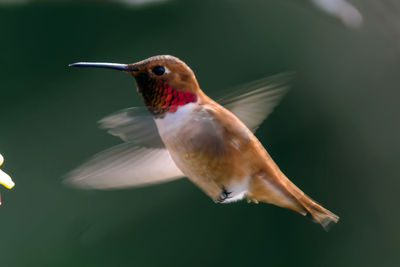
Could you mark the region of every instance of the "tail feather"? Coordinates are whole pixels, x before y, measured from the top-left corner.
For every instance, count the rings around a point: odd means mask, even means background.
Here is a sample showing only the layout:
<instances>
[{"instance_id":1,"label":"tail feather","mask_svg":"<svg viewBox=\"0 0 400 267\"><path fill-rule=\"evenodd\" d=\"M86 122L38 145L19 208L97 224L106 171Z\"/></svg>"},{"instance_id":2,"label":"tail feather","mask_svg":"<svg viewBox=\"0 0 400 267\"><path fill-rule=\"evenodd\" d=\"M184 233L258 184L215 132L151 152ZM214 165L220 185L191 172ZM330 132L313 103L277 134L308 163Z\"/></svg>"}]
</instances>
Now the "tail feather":
<instances>
[{"instance_id":1,"label":"tail feather","mask_svg":"<svg viewBox=\"0 0 400 267\"><path fill-rule=\"evenodd\" d=\"M339 217L330 211L324 208L320 205L307 196L305 195L304 194L303 198L298 200L299 202L307 212L306 216L310 218L313 221L320 224L327 232L333 225L333 224L338 222L339 221Z\"/></svg>"},{"instance_id":2,"label":"tail feather","mask_svg":"<svg viewBox=\"0 0 400 267\"><path fill-rule=\"evenodd\" d=\"M327 209L326 209L316 202L309 197L293 183L285 176L283 175L284 178L281 180L285 181L286 188L293 198L297 200L297 201L304 210L306 212L299 212L301 213L309 218L316 223L319 223L327 232L333 224L339 222L339 217Z\"/></svg>"},{"instance_id":3,"label":"tail feather","mask_svg":"<svg viewBox=\"0 0 400 267\"><path fill-rule=\"evenodd\" d=\"M339 217L327 209L326 209L316 202L309 197L293 183L285 176L283 174L283 179L280 181L284 181L284 186L288 191L288 192L297 202L301 207L301 211L293 209L306 216L316 223L319 223L327 232L333 225L339 221Z\"/></svg>"},{"instance_id":4,"label":"tail feather","mask_svg":"<svg viewBox=\"0 0 400 267\"><path fill-rule=\"evenodd\" d=\"M313 221L320 224L327 232L331 226L339 221L339 217L323 207L309 197L293 183L281 172L278 179L272 179L268 176L263 174L262 175L254 176L249 185L249 191L246 197L251 201L257 202L260 201L272 204L293 210L303 215L308 217Z\"/></svg>"}]
</instances>

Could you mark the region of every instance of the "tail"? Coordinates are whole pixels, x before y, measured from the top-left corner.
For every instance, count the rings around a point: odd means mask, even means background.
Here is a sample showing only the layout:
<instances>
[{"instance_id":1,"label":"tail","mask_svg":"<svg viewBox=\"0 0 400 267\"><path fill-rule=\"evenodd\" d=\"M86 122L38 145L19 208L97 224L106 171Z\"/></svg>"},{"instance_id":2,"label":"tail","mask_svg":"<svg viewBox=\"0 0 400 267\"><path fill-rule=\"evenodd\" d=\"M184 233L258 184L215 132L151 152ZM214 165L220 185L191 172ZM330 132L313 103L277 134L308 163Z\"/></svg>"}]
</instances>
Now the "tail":
<instances>
[{"instance_id":1,"label":"tail","mask_svg":"<svg viewBox=\"0 0 400 267\"><path fill-rule=\"evenodd\" d=\"M313 221L320 224L327 232L333 225L333 224L338 222L339 221L339 217L330 211L326 209L319 204L314 201L306 195L302 195L304 196L300 199L298 199L298 201L302 207L303 207L306 212L306 216L310 218Z\"/></svg>"},{"instance_id":2,"label":"tail","mask_svg":"<svg viewBox=\"0 0 400 267\"><path fill-rule=\"evenodd\" d=\"M249 191L247 196L248 200L256 202L260 201L291 209L303 215L308 217L313 221L320 224L327 232L333 224L338 222L339 218L338 216L326 209L309 197L294 184L281 172L278 179L269 179L264 175L253 177L249 185Z\"/></svg>"},{"instance_id":3,"label":"tail","mask_svg":"<svg viewBox=\"0 0 400 267\"><path fill-rule=\"evenodd\" d=\"M316 202L309 197L288 179L285 177L286 183L286 187L291 195L293 196L304 210L306 212L301 213L306 216L315 222L320 224L327 232L333 224L339 222L339 217L327 209L326 209Z\"/></svg>"}]
</instances>

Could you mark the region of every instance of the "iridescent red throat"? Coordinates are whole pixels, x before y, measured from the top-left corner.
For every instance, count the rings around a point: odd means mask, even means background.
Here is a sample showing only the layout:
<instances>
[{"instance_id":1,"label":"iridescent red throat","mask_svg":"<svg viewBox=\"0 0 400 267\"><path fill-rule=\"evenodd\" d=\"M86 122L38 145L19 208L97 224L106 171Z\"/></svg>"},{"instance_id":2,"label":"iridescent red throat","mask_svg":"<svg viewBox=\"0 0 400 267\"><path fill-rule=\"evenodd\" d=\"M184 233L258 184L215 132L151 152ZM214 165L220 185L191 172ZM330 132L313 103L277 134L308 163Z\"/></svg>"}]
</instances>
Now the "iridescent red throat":
<instances>
[{"instance_id":1,"label":"iridescent red throat","mask_svg":"<svg viewBox=\"0 0 400 267\"><path fill-rule=\"evenodd\" d=\"M178 90L169 86L167 81L159 81L154 83L151 87L141 91L145 103L149 110L155 115L161 115L167 113L172 113L176 112L179 106L185 105L189 103L193 103L197 102L197 98L196 94L188 91L184 91Z\"/></svg>"}]
</instances>

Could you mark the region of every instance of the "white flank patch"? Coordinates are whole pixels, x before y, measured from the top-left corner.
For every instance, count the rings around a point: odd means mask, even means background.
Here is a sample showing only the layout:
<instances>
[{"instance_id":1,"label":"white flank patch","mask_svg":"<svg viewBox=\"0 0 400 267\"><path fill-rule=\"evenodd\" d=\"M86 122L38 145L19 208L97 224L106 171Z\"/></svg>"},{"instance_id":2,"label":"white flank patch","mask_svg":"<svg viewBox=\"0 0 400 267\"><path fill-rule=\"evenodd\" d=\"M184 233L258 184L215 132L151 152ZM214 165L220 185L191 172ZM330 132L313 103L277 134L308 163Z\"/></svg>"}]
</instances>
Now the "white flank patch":
<instances>
[{"instance_id":1,"label":"white flank patch","mask_svg":"<svg viewBox=\"0 0 400 267\"><path fill-rule=\"evenodd\" d=\"M248 186L249 178L247 178L244 182L239 184L239 183L232 185L229 186L225 189L229 192L231 192L230 197L223 201L223 203L229 203L241 200L244 198L248 191Z\"/></svg>"}]
</instances>

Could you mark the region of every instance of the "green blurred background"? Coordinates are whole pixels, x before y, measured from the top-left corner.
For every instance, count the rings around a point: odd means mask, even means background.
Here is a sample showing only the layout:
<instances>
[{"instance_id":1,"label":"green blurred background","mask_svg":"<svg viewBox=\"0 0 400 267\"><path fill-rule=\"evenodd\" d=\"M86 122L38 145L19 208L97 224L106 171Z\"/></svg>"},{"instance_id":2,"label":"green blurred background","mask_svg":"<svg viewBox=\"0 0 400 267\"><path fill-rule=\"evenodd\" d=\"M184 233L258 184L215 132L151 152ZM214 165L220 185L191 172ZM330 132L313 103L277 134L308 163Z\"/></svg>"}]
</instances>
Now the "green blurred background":
<instances>
[{"instance_id":1,"label":"green blurred background","mask_svg":"<svg viewBox=\"0 0 400 267\"><path fill-rule=\"evenodd\" d=\"M176 0L147 5L127 5L120 3L88 1L80 2L57 1L51 2L0 1L1 40L0 45L0 152L6 157L3 169L13 177L17 187L10 191L0 187L4 205L0 207L0 267L29 266L400 266L399 199L399 83L400 51L398 22L395 18L398 10L389 2L383 9L370 1L354 1L363 16L362 27L348 27L338 19L323 12L310 2L295 0L255 1L223 0L181 1ZM290 211L264 204L255 205L242 202L229 205L217 205L186 179L152 187L113 191L80 191L62 185L62 176L94 154L121 141L97 128L96 121L117 110L142 104L131 77L122 73L96 69L70 69L66 65L78 61L104 61L130 63L158 54L169 54L179 57L192 67L204 91L212 96L225 88L284 71L297 71L297 77L293 88L256 134L285 173L308 194L341 217L340 221L328 234L318 225Z\"/></svg>"}]
</instances>

